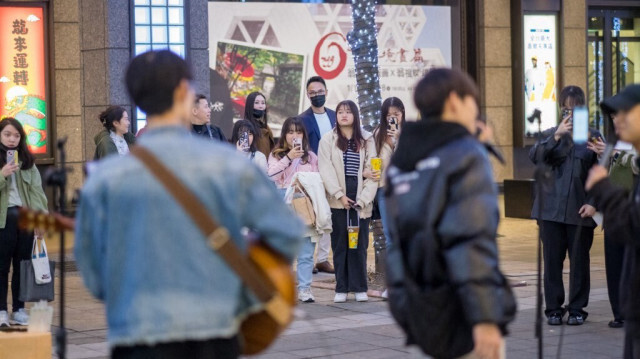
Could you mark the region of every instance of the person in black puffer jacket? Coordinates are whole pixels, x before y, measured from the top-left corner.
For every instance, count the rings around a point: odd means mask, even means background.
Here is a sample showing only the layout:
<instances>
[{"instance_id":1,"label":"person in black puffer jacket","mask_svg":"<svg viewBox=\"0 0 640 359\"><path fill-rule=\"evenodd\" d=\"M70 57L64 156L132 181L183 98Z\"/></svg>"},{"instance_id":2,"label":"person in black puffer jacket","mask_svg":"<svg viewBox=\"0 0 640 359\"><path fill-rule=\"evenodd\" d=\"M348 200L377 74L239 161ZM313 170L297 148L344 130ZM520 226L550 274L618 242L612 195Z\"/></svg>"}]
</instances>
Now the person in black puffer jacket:
<instances>
[{"instance_id":1,"label":"person in black puffer jacket","mask_svg":"<svg viewBox=\"0 0 640 359\"><path fill-rule=\"evenodd\" d=\"M597 165L590 170L586 183L586 188L593 197L598 209L602 211L604 218L604 226L611 235L604 240L610 240L625 246L623 265L620 283L620 304L625 321L625 342L624 359L640 359L640 207L640 182L636 181L631 197L627 190L614 184L607 176L607 168ZM640 151L640 83L629 86L612 98L605 100L604 104L622 116L622 124L619 129L620 140L633 144L636 151ZM640 167L640 159L636 164Z\"/></svg>"},{"instance_id":2,"label":"person in black puffer jacket","mask_svg":"<svg viewBox=\"0 0 640 359\"><path fill-rule=\"evenodd\" d=\"M507 324L514 319L516 308L514 296L498 265L498 251L496 237L499 215L497 192L486 150L472 135L476 130L476 121L478 114L478 90L470 78L459 70L438 69L430 71L417 85L414 97L423 121L406 123L389 167L386 196L392 245L387 254L387 280L391 312L408 336L407 344L417 344L425 353L437 358L457 358L472 353L483 358L499 359L504 349L503 337Z\"/></svg>"}]
</instances>

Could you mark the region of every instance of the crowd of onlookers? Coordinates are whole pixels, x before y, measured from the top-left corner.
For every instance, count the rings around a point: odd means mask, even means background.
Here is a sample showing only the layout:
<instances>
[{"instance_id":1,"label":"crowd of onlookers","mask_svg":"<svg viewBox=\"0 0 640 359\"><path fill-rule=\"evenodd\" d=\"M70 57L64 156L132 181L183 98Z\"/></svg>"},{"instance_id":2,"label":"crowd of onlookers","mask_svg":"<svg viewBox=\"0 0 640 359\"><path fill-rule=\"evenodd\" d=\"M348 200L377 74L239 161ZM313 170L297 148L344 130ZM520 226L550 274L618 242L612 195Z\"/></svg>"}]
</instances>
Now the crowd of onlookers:
<instances>
[{"instance_id":1,"label":"crowd of onlookers","mask_svg":"<svg viewBox=\"0 0 640 359\"><path fill-rule=\"evenodd\" d=\"M320 271L336 274L336 302L345 302L349 292L355 293L356 301L367 301L367 248L369 244L369 226L374 204L383 206L384 168L388 165L398 140L405 115L403 102L394 96L383 102L379 125L369 132L362 127L358 106L352 101L347 100L340 102L334 111L325 106L328 89L323 77L315 76L308 80L305 88L312 106L299 115L285 119L279 138L275 138L269 125L269 113L266 98L260 91L247 95L243 119L235 122L229 141L222 130L210 121L211 111L207 98L203 95L197 95L191 114L192 135L229 143L242 153L272 180L287 203L291 203L294 198L307 197L315 211L297 258L298 300L311 303L315 300L310 287L313 273ZM121 106L111 106L99 116L104 128L95 138L96 147L95 160L111 154L126 155L137 138L128 131L130 123L127 112ZM333 265L328 261L330 247L333 252ZM148 131L146 127L137 132L138 137ZM377 211L384 221L386 211ZM317 245L317 259L314 265Z\"/></svg>"}]
</instances>

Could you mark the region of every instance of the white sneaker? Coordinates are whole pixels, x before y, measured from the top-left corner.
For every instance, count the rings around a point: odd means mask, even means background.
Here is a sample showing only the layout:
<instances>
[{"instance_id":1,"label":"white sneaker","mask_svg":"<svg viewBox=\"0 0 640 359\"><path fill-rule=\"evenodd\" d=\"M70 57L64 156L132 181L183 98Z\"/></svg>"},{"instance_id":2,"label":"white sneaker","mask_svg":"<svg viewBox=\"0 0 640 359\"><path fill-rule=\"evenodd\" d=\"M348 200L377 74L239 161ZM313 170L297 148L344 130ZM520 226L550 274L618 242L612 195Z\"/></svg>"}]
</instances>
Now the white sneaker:
<instances>
[{"instance_id":1,"label":"white sneaker","mask_svg":"<svg viewBox=\"0 0 640 359\"><path fill-rule=\"evenodd\" d=\"M364 302L368 301L368 297L366 292L357 292L359 293L355 293L355 297L357 302Z\"/></svg>"},{"instance_id":2,"label":"white sneaker","mask_svg":"<svg viewBox=\"0 0 640 359\"><path fill-rule=\"evenodd\" d=\"M7 311L0 311L0 327L10 327L9 319Z\"/></svg>"},{"instance_id":3,"label":"white sneaker","mask_svg":"<svg viewBox=\"0 0 640 359\"><path fill-rule=\"evenodd\" d=\"M388 299L388 291L386 288L381 295L382 298L384 299Z\"/></svg>"},{"instance_id":4,"label":"white sneaker","mask_svg":"<svg viewBox=\"0 0 640 359\"><path fill-rule=\"evenodd\" d=\"M334 299L334 303L342 303L346 302L347 298L347 293L336 293Z\"/></svg>"},{"instance_id":5,"label":"white sneaker","mask_svg":"<svg viewBox=\"0 0 640 359\"><path fill-rule=\"evenodd\" d=\"M316 301L312 293L310 288L306 288L298 291L298 300L302 302L308 303L312 303Z\"/></svg>"},{"instance_id":6,"label":"white sneaker","mask_svg":"<svg viewBox=\"0 0 640 359\"><path fill-rule=\"evenodd\" d=\"M29 320L29 316L24 308L22 308L17 311L19 312L13 312L11 315L10 323L13 324L21 325L25 326L28 325Z\"/></svg>"}]
</instances>

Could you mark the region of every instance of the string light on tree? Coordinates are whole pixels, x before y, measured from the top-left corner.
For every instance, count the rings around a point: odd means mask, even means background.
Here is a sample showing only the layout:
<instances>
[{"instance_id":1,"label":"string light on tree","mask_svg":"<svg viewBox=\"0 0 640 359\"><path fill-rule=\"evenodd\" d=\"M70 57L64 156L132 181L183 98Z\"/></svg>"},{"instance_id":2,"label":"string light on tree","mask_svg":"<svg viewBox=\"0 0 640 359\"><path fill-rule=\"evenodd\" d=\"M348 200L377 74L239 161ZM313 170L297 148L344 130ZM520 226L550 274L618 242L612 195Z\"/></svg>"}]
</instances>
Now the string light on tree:
<instances>
[{"instance_id":1,"label":"string light on tree","mask_svg":"<svg viewBox=\"0 0 640 359\"><path fill-rule=\"evenodd\" d=\"M354 60L356 71L356 86L358 94L358 103L360 107L362 124L365 126L375 127L379 122L381 111L381 96L378 71L378 56L377 33L375 18L376 2L371 0L352 0L352 18L353 28L347 35L348 40Z\"/></svg>"}]
</instances>

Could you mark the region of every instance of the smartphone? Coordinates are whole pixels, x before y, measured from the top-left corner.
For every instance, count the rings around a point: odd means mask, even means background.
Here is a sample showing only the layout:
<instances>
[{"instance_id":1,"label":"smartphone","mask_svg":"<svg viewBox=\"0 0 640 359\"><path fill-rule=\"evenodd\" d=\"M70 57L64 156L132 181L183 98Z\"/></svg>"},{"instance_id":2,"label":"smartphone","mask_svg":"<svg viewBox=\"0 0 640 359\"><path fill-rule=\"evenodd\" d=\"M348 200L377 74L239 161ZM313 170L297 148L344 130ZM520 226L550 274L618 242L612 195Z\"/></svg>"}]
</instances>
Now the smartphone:
<instances>
[{"instance_id":1,"label":"smartphone","mask_svg":"<svg viewBox=\"0 0 640 359\"><path fill-rule=\"evenodd\" d=\"M250 148L249 140L249 136L248 132L245 131L240 135L239 142L241 149L245 152L249 152Z\"/></svg>"},{"instance_id":2,"label":"smartphone","mask_svg":"<svg viewBox=\"0 0 640 359\"><path fill-rule=\"evenodd\" d=\"M561 115L561 121L563 120L572 114L572 110L568 109L563 109Z\"/></svg>"},{"instance_id":3,"label":"smartphone","mask_svg":"<svg viewBox=\"0 0 640 359\"><path fill-rule=\"evenodd\" d=\"M17 150L8 150L7 153L7 164L11 163L18 164L18 157Z\"/></svg>"},{"instance_id":4,"label":"smartphone","mask_svg":"<svg viewBox=\"0 0 640 359\"><path fill-rule=\"evenodd\" d=\"M388 129L391 129L392 126L395 126L395 129L398 130L398 121L396 117L391 117L389 121L389 124Z\"/></svg>"},{"instance_id":5,"label":"smartphone","mask_svg":"<svg viewBox=\"0 0 640 359\"><path fill-rule=\"evenodd\" d=\"M574 143L579 144L585 144L589 139L589 124L588 111L586 107L576 107L573 111L573 139Z\"/></svg>"},{"instance_id":6,"label":"smartphone","mask_svg":"<svg viewBox=\"0 0 640 359\"><path fill-rule=\"evenodd\" d=\"M302 149L302 140L299 138L294 138L293 141L293 147L295 148L297 147L299 151L300 150Z\"/></svg>"}]
</instances>

